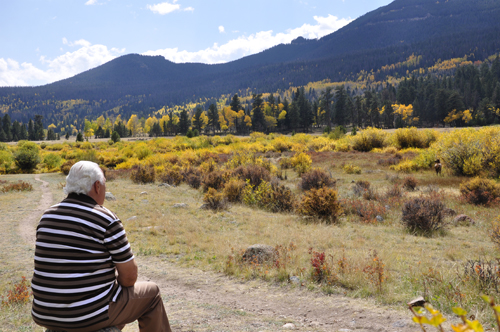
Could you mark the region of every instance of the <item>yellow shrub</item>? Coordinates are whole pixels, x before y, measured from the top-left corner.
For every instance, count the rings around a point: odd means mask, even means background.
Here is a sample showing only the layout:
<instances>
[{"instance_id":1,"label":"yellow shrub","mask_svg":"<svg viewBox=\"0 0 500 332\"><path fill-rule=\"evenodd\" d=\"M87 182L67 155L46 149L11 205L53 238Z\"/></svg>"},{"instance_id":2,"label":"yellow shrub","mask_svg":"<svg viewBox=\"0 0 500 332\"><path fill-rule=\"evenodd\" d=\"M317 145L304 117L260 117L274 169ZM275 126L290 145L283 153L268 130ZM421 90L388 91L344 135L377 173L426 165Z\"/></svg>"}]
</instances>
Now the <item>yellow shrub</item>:
<instances>
[{"instance_id":1,"label":"yellow shrub","mask_svg":"<svg viewBox=\"0 0 500 332\"><path fill-rule=\"evenodd\" d=\"M353 165L349 164L345 164L347 165L344 165L343 170L346 174L361 174L362 171L360 167Z\"/></svg>"},{"instance_id":2,"label":"yellow shrub","mask_svg":"<svg viewBox=\"0 0 500 332\"><path fill-rule=\"evenodd\" d=\"M370 151L375 148L382 148L386 146L386 141L387 133L380 129L369 127L368 128L354 136L349 136L352 144L352 149L359 151L366 152Z\"/></svg>"},{"instance_id":3,"label":"yellow shrub","mask_svg":"<svg viewBox=\"0 0 500 332\"><path fill-rule=\"evenodd\" d=\"M292 166L299 175L299 176L304 173L310 170L312 164L312 160L309 155L303 152L295 154L291 159L291 162Z\"/></svg>"},{"instance_id":4,"label":"yellow shrub","mask_svg":"<svg viewBox=\"0 0 500 332\"><path fill-rule=\"evenodd\" d=\"M390 166L390 169L394 170L398 172L406 173L410 173L416 170L416 165L410 160L404 160L398 164Z\"/></svg>"}]
</instances>

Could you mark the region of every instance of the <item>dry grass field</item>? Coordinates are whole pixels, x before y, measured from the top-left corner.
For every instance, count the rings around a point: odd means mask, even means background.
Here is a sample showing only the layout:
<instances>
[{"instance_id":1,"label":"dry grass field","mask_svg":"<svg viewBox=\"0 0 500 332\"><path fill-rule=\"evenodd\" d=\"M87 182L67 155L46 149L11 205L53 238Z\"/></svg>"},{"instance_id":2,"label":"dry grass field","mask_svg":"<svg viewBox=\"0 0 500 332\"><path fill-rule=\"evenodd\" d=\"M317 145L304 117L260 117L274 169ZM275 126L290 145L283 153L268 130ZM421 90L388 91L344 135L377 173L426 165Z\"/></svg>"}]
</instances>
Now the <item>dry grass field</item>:
<instances>
[{"instance_id":1,"label":"dry grass field","mask_svg":"<svg viewBox=\"0 0 500 332\"><path fill-rule=\"evenodd\" d=\"M469 178L454 175L445 167L443 175L436 175L432 169L422 169L409 174L394 171L386 161L394 156L394 151L360 152L351 150L347 152L333 151L309 152L313 167L322 169L332 177L344 212L331 222L290 212L275 212L242 203L233 203L226 209L215 211L202 209L205 194L183 183L177 186L160 186L161 182L138 184L129 180L130 172L118 172L107 182L107 188L118 200L104 203L123 220L133 249L147 278L175 283L177 279L166 276L169 268L186 277L208 272L212 278L228 275L220 285L236 281L246 286L247 293L258 292L257 288L276 287L283 294L311 294L325 298L338 297L369 302L372 309L378 306L387 310L397 310L403 318L407 302L418 296L423 296L452 320L451 308L459 305L487 325L492 324L492 316L480 298L481 293L498 296L498 249L490 237L493 223L500 214L500 207L496 202L488 206L468 204L460 195L459 186ZM25 243L19 231L19 222L37 210L41 195L40 183L35 182L34 175L2 175L1 180L10 183L20 180L32 182L34 191L0 193L0 208L3 236L0 240L0 295L5 295L9 288L24 276L30 277L33 247ZM439 231L424 233L408 230L402 223L402 211L407 201L420 197L440 202L457 214L465 214L473 219L474 223L454 223L452 215L446 216ZM211 320L203 328L179 308L179 301L165 297L173 326L184 331L231 330ZM29 321L29 306L2 306L0 318L10 328L1 331L39 331ZM265 244L276 248L279 258L267 264L245 263L242 258L244 250L254 244ZM61 173L40 174L41 180L48 182L53 202L61 200L64 177ZM305 194L300 188L301 177L292 169L288 169L281 184L291 189L297 200ZM227 307L223 310L211 301L219 314L224 311L227 321L254 324L252 310L239 315ZM267 319L268 325L247 330L280 330L287 319ZM261 154L261 158L277 166L281 157L292 154L273 152ZM358 195L356 185L360 181L370 182L370 192ZM402 160L416 158L419 152L402 151ZM410 175L417 187L413 190L402 186ZM335 330L305 324L302 330ZM346 173L345 165L359 167L360 173ZM408 331L418 329L418 325L404 325ZM373 326L380 323L373 313ZM245 330L249 327L238 327L233 330ZM193 309L184 301L183 306ZM125 331L135 331L131 326ZM220 303L225 301L221 294Z\"/></svg>"}]
</instances>

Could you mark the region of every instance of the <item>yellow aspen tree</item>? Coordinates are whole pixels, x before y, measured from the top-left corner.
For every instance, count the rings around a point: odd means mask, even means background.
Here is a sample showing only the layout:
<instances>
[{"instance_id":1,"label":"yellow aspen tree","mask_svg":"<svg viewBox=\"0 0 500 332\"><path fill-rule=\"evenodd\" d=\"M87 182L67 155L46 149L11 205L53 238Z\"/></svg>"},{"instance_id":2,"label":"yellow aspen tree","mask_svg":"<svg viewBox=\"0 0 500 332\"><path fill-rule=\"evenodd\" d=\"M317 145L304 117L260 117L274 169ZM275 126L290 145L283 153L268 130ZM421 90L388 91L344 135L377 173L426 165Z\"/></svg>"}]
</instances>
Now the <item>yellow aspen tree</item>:
<instances>
[{"instance_id":1,"label":"yellow aspen tree","mask_svg":"<svg viewBox=\"0 0 500 332\"><path fill-rule=\"evenodd\" d=\"M141 134L142 132L142 128L139 120L137 116L138 115L133 114L130 118L127 123L127 129L131 130L132 136L136 136Z\"/></svg>"},{"instance_id":2,"label":"yellow aspen tree","mask_svg":"<svg viewBox=\"0 0 500 332\"><path fill-rule=\"evenodd\" d=\"M146 119L144 127L144 133L149 133L154 124L158 122L158 119L155 117L151 117L151 116Z\"/></svg>"}]
</instances>

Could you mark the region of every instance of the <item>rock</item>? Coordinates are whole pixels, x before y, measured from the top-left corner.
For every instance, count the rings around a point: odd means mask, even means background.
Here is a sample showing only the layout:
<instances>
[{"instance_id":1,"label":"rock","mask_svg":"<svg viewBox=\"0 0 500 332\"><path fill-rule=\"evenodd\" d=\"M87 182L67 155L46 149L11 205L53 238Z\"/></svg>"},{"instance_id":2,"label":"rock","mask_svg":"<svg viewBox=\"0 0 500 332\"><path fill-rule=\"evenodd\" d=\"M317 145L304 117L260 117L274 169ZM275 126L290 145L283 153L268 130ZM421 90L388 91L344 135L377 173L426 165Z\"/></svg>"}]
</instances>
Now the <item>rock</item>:
<instances>
[{"instance_id":1,"label":"rock","mask_svg":"<svg viewBox=\"0 0 500 332\"><path fill-rule=\"evenodd\" d=\"M125 220L128 221L129 221L137 219L137 216L133 216L127 219Z\"/></svg>"},{"instance_id":2,"label":"rock","mask_svg":"<svg viewBox=\"0 0 500 332\"><path fill-rule=\"evenodd\" d=\"M141 197L143 195L148 195L148 192L144 191L140 193Z\"/></svg>"},{"instance_id":3,"label":"rock","mask_svg":"<svg viewBox=\"0 0 500 332\"><path fill-rule=\"evenodd\" d=\"M401 328L406 327L407 323L403 321L398 321L394 323L393 322L392 326L397 328Z\"/></svg>"},{"instance_id":4,"label":"rock","mask_svg":"<svg viewBox=\"0 0 500 332\"><path fill-rule=\"evenodd\" d=\"M476 222L471 218L468 216L464 214L459 214L461 215L457 215L453 220L453 223L458 226L466 226L475 225Z\"/></svg>"},{"instance_id":5,"label":"rock","mask_svg":"<svg viewBox=\"0 0 500 332\"><path fill-rule=\"evenodd\" d=\"M248 247L242 257L244 261L249 262L255 262L259 264L270 261L274 261L276 254L276 250L272 247L268 245L260 244L256 244Z\"/></svg>"},{"instance_id":6,"label":"rock","mask_svg":"<svg viewBox=\"0 0 500 332\"><path fill-rule=\"evenodd\" d=\"M382 216L378 215L376 217L377 222L383 222L384 220L384 218Z\"/></svg>"},{"instance_id":7,"label":"rock","mask_svg":"<svg viewBox=\"0 0 500 332\"><path fill-rule=\"evenodd\" d=\"M142 203L148 203L150 202L146 199L142 200Z\"/></svg>"},{"instance_id":8,"label":"rock","mask_svg":"<svg viewBox=\"0 0 500 332\"><path fill-rule=\"evenodd\" d=\"M385 205L385 209L388 210L390 210L391 207L389 205Z\"/></svg>"},{"instance_id":9,"label":"rock","mask_svg":"<svg viewBox=\"0 0 500 332\"><path fill-rule=\"evenodd\" d=\"M158 187L176 188L175 187L175 186L170 185L166 183L162 183L158 185L160 186Z\"/></svg>"},{"instance_id":10,"label":"rock","mask_svg":"<svg viewBox=\"0 0 500 332\"><path fill-rule=\"evenodd\" d=\"M282 328L284 329L293 330L295 329L295 325L291 323L288 323L284 325L283 326Z\"/></svg>"},{"instance_id":11,"label":"rock","mask_svg":"<svg viewBox=\"0 0 500 332\"><path fill-rule=\"evenodd\" d=\"M106 192L105 195L105 199L109 201L115 201L117 200L115 196L110 192Z\"/></svg>"},{"instance_id":12,"label":"rock","mask_svg":"<svg viewBox=\"0 0 500 332\"><path fill-rule=\"evenodd\" d=\"M290 282L294 284L300 284L300 279L296 276L291 276L289 279Z\"/></svg>"},{"instance_id":13,"label":"rock","mask_svg":"<svg viewBox=\"0 0 500 332\"><path fill-rule=\"evenodd\" d=\"M176 203L172 206L175 208L187 208L188 206L188 204L184 203Z\"/></svg>"},{"instance_id":14,"label":"rock","mask_svg":"<svg viewBox=\"0 0 500 332\"><path fill-rule=\"evenodd\" d=\"M209 209L209 205L206 203L204 204L203 204L198 208L201 209Z\"/></svg>"}]
</instances>

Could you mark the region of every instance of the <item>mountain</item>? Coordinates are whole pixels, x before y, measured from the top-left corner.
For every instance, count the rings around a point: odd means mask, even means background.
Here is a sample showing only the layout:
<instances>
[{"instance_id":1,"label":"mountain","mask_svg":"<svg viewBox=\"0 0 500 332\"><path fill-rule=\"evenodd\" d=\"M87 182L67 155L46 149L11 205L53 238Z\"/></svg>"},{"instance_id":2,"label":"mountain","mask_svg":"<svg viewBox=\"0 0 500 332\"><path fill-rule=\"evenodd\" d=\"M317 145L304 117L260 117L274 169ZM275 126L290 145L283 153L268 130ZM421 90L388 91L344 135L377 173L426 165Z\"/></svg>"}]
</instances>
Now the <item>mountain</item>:
<instances>
[{"instance_id":1,"label":"mountain","mask_svg":"<svg viewBox=\"0 0 500 332\"><path fill-rule=\"evenodd\" d=\"M85 116L99 116L103 111L116 107L121 107L129 112L148 113L163 106L198 100L203 97L212 98L250 88L253 92L269 92L287 88L292 84L296 86L325 79L340 81L353 78L356 73L378 69L384 66L404 61L412 54L423 56L416 66L421 67L431 66L439 59L446 59L468 55L471 60L481 60L500 51L500 0L396 0L390 4L368 13L339 30L318 40L308 40L301 37L288 44L282 44L257 54L224 64L209 65L194 63L176 64L159 56L126 55L70 78L40 87L14 88L0 88L0 101L11 100L13 95L20 100L33 100L53 99L58 100L81 99L89 101ZM27 114L44 113L44 106L29 106L26 112L16 114L20 121ZM408 68L403 68L399 74L403 76Z\"/></svg>"}]
</instances>

